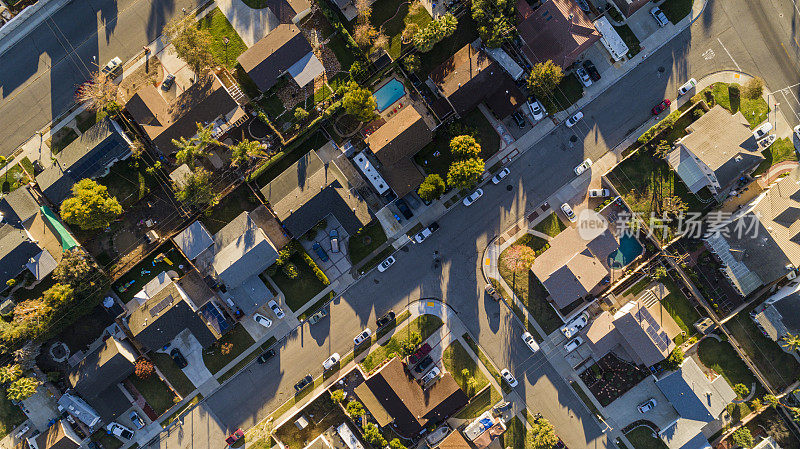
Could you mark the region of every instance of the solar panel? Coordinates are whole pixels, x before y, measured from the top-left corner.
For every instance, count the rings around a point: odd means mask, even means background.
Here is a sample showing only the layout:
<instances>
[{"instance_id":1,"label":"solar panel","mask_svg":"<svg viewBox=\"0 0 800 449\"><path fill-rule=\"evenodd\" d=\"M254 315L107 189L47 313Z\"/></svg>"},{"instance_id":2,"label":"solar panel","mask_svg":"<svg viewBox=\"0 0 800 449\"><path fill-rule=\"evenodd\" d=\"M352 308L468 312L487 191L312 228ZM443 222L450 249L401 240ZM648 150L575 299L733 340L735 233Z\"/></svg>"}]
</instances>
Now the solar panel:
<instances>
[{"instance_id":1,"label":"solar panel","mask_svg":"<svg viewBox=\"0 0 800 449\"><path fill-rule=\"evenodd\" d=\"M666 332L661 331L659 335L660 335L661 339L668 345L670 341L670 340Z\"/></svg>"},{"instance_id":2,"label":"solar panel","mask_svg":"<svg viewBox=\"0 0 800 449\"><path fill-rule=\"evenodd\" d=\"M651 340L656 341L660 341L660 339L657 333L652 326L649 326L645 328L646 332L651 339Z\"/></svg>"},{"instance_id":3,"label":"solar panel","mask_svg":"<svg viewBox=\"0 0 800 449\"><path fill-rule=\"evenodd\" d=\"M664 351L668 348L668 344L665 343L659 339L654 343L658 346L659 350L663 352Z\"/></svg>"},{"instance_id":4,"label":"solar panel","mask_svg":"<svg viewBox=\"0 0 800 449\"><path fill-rule=\"evenodd\" d=\"M157 304L150 308L150 313L152 317L156 317L166 308L171 304L173 300L172 295L168 295L167 297Z\"/></svg>"}]
</instances>

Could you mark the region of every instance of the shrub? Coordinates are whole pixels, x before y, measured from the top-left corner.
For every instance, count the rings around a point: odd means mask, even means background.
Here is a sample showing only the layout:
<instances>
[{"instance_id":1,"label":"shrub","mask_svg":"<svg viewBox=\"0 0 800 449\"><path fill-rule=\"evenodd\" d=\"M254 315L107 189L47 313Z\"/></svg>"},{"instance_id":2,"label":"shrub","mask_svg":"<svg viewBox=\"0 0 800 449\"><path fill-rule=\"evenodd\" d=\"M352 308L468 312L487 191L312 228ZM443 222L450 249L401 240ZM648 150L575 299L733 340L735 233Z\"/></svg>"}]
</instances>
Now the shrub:
<instances>
[{"instance_id":1,"label":"shrub","mask_svg":"<svg viewBox=\"0 0 800 449\"><path fill-rule=\"evenodd\" d=\"M30 397L35 393L40 383L36 378L30 377L23 377L16 380L10 384L7 390L7 397L12 400L21 401Z\"/></svg>"},{"instance_id":2,"label":"shrub","mask_svg":"<svg viewBox=\"0 0 800 449\"><path fill-rule=\"evenodd\" d=\"M763 93L764 82L762 78L758 77L755 77L750 80L744 85L744 94L746 98L751 99L757 99L761 97Z\"/></svg>"},{"instance_id":3,"label":"shrub","mask_svg":"<svg viewBox=\"0 0 800 449\"><path fill-rule=\"evenodd\" d=\"M233 343L229 342L227 343L223 343L221 346L221 354L226 355L230 354L234 347Z\"/></svg>"},{"instance_id":4,"label":"shrub","mask_svg":"<svg viewBox=\"0 0 800 449\"><path fill-rule=\"evenodd\" d=\"M415 54L411 54L404 59L403 62L405 69L410 72L414 72L420 69L421 62L419 57Z\"/></svg>"},{"instance_id":5,"label":"shrub","mask_svg":"<svg viewBox=\"0 0 800 449\"><path fill-rule=\"evenodd\" d=\"M137 377L141 379L146 379L150 377L154 373L155 369L153 363L146 359L140 358L136 363L134 372Z\"/></svg>"},{"instance_id":6,"label":"shrub","mask_svg":"<svg viewBox=\"0 0 800 449\"><path fill-rule=\"evenodd\" d=\"M20 378L23 371L21 366L17 364L13 364L11 365L7 365L0 368L0 383L6 383L13 382Z\"/></svg>"},{"instance_id":7,"label":"shrub","mask_svg":"<svg viewBox=\"0 0 800 449\"><path fill-rule=\"evenodd\" d=\"M290 262L283 265L282 272L290 279L295 279L299 276L299 272L297 268L294 264Z\"/></svg>"},{"instance_id":8,"label":"shrub","mask_svg":"<svg viewBox=\"0 0 800 449\"><path fill-rule=\"evenodd\" d=\"M701 117L705 114L705 111L700 107L696 107L693 112L693 116L695 120L699 119Z\"/></svg>"},{"instance_id":9,"label":"shrub","mask_svg":"<svg viewBox=\"0 0 800 449\"><path fill-rule=\"evenodd\" d=\"M740 98L740 88L738 84L730 84L728 88L729 94L729 95L731 99Z\"/></svg>"},{"instance_id":10,"label":"shrub","mask_svg":"<svg viewBox=\"0 0 800 449\"><path fill-rule=\"evenodd\" d=\"M356 400L352 400L347 404L346 409L347 414L351 417L356 417L364 415L364 409L362 403Z\"/></svg>"},{"instance_id":11,"label":"shrub","mask_svg":"<svg viewBox=\"0 0 800 449\"><path fill-rule=\"evenodd\" d=\"M17 280L13 278L9 279L8 279L6 283L8 287L12 287L17 284Z\"/></svg>"},{"instance_id":12,"label":"shrub","mask_svg":"<svg viewBox=\"0 0 800 449\"><path fill-rule=\"evenodd\" d=\"M708 106L713 107L716 103L715 98L712 91L708 90L705 90L703 94L704 94L705 100Z\"/></svg>"},{"instance_id":13,"label":"shrub","mask_svg":"<svg viewBox=\"0 0 800 449\"><path fill-rule=\"evenodd\" d=\"M744 448L751 448L754 444L754 439L749 429L745 427L741 427L734 431L731 436L732 440L735 445L740 446Z\"/></svg>"},{"instance_id":14,"label":"shrub","mask_svg":"<svg viewBox=\"0 0 800 449\"><path fill-rule=\"evenodd\" d=\"M335 402L339 403L343 401L344 399L344 392L342 389L338 389L331 392L331 399Z\"/></svg>"}]
</instances>

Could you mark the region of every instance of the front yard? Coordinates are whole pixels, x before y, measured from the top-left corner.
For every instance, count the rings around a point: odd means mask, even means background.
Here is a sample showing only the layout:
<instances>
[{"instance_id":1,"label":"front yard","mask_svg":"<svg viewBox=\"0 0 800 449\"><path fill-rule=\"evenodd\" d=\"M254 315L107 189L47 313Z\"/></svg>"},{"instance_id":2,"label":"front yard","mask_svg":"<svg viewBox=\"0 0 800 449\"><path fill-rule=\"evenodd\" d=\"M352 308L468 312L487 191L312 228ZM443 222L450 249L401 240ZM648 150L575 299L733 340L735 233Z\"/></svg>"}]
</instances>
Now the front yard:
<instances>
[{"instance_id":1,"label":"front yard","mask_svg":"<svg viewBox=\"0 0 800 449\"><path fill-rule=\"evenodd\" d=\"M544 233L550 237L554 237L566 228L566 227L557 216L555 213L552 213L535 225L533 229L540 232Z\"/></svg>"},{"instance_id":2,"label":"front yard","mask_svg":"<svg viewBox=\"0 0 800 449\"><path fill-rule=\"evenodd\" d=\"M54 133L44 142L50 147L52 154L57 154L67 146L79 137L76 131L72 127L64 126Z\"/></svg>"},{"instance_id":3,"label":"front yard","mask_svg":"<svg viewBox=\"0 0 800 449\"><path fill-rule=\"evenodd\" d=\"M169 355L164 353L154 352L150 354L150 358L156 366L163 374L172 386L177 390L180 395L184 397L190 394L196 388L183 372L175 363Z\"/></svg>"},{"instance_id":4,"label":"front yard","mask_svg":"<svg viewBox=\"0 0 800 449\"><path fill-rule=\"evenodd\" d=\"M601 405L605 407L631 389L649 375L648 371L621 359L611 351L579 375L580 377Z\"/></svg>"},{"instance_id":5,"label":"front yard","mask_svg":"<svg viewBox=\"0 0 800 449\"><path fill-rule=\"evenodd\" d=\"M325 392L312 402L307 405L293 417L288 420L280 427L275 432L275 437L282 442L285 447L293 449L301 449L331 426L336 426L348 420L341 408L332 400L329 393ZM305 417L308 421L308 425L302 429L299 429L294 422L301 417Z\"/></svg>"},{"instance_id":6,"label":"front yard","mask_svg":"<svg viewBox=\"0 0 800 449\"><path fill-rule=\"evenodd\" d=\"M451 373L461 389L471 397L488 385L488 381L480 369L476 361L469 355L460 342L456 340L443 351L443 363L446 370ZM464 372L466 369L466 376Z\"/></svg>"},{"instance_id":7,"label":"front yard","mask_svg":"<svg viewBox=\"0 0 800 449\"><path fill-rule=\"evenodd\" d=\"M371 24L379 31L387 35L389 39L389 48L386 50L390 57L394 60L400 56L402 48L402 33L407 24L414 23L421 29L431 22L432 18L425 8L418 2L410 2L406 0L379 0L372 4L372 13L370 19Z\"/></svg>"},{"instance_id":8,"label":"front yard","mask_svg":"<svg viewBox=\"0 0 800 449\"><path fill-rule=\"evenodd\" d=\"M238 57L248 48L219 8L215 8L213 11L198 21L198 27L209 31L212 36L211 51L217 64L223 64L232 70L236 65ZM224 44L224 38L228 38L228 43Z\"/></svg>"},{"instance_id":9,"label":"front yard","mask_svg":"<svg viewBox=\"0 0 800 449\"><path fill-rule=\"evenodd\" d=\"M365 372L369 372L378 367L384 361L390 358L392 354L400 354L401 343L405 341L412 333L418 333L421 337L423 342L444 324L438 316L425 314L418 317L410 322L408 326L398 331L388 340L383 344L373 349L364 359L360 364L362 368ZM363 343L362 347L367 348L367 343ZM374 335L370 343L376 341Z\"/></svg>"},{"instance_id":10,"label":"front yard","mask_svg":"<svg viewBox=\"0 0 800 449\"><path fill-rule=\"evenodd\" d=\"M180 400L161 378L157 374L153 373L149 378L142 379L135 375L131 375L128 379L139 393L143 396L146 401L158 416L160 416Z\"/></svg>"},{"instance_id":11,"label":"front yard","mask_svg":"<svg viewBox=\"0 0 800 449\"><path fill-rule=\"evenodd\" d=\"M526 443L527 429L524 423L516 415L512 420L508 422L506 431L500 438L501 443L503 448L520 449L526 449Z\"/></svg>"},{"instance_id":12,"label":"front yard","mask_svg":"<svg viewBox=\"0 0 800 449\"><path fill-rule=\"evenodd\" d=\"M254 344L253 338L241 324L237 323L232 330L225 334L219 340L209 347L203 350L203 360L205 365L212 374L216 374L246 349ZM224 355L222 347L226 347L231 344L230 350Z\"/></svg>"},{"instance_id":13,"label":"front yard","mask_svg":"<svg viewBox=\"0 0 800 449\"><path fill-rule=\"evenodd\" d=\"M661 439L654 435L652 430L646 426L640 426L626 433L626 436L635 449L667 449L667 446Z\"/></svg>"},{"instance_id":14,"label":"front yard","mask_svg":"<svg viewBox=\"0 0 800 449\"><path fill-rule=\"evenodd\" d=\"M476 418L502 400L503 396L493 386L489 386L483 390L472 398L468 404L454 416L455 418L466 419Z\"/></svg>"},{"instance_id":15,"label":"front yard","mask_svg":"<svg viewBox=\"0 0 800 449\"><path fill-rule=\"evenodd\" d=\"M354 235L348 239L348 254L351 264L355 266L376 249L388 240L386 235L379 221L376 219L363 227Z\"/></svg>"},{"instance_id":16,"label":"front yard","mask_svg":"<svg viewBox=\"0 0 800 449\"><path fill-rule=\"evenodd\" d=\"M298 275L293 279L289 276L283 268L275 266L271 267L266 272L284 294L286 299L286 305L293 311L297 311L326 287L324 283L317 278L313 267L309 264L304 256L307 253L297 244L297 248L289 258L284 267L291 263L296 267Z\"/></svg>"},{"instance_id":17,"label":"front yard","mask_svg":"<svg viewBox=\"0 0 800 449\"><path fill-rule=\"evenodd\" d=\"M665 0L660 6L660 7L672 24L676 24L681 20L692 12L692 7L695 0Z\"/></svg>"},{"instance_id":18,"label":"front yard","mask_svg":"<svg viewBox=\"0 0 800 449\"><path fill-rule=\"evenodd\" d=\"M754 171L752 174L753 176L766 173L770 167L784 161L797 161L798 157L791 138L781 138L783 139L778 139L768 148L761 153L765 158Z\"/></svg>"},{"instance_id":19,"label":"front yard","mask_svg":"<svg viewBox=\"0 0 800 449\"><path fill-rule=\"evenodd\" d=\"M751 130L767 119L770 109L765 100L761 97L754 99L745 98L742 87L736 83L731 84L719 82L707 87L692 98L693 102L696 98L703 98L704 92L709 91L713 94L715 102L732 113L740 111L749 122ZM733 85L740 87L740 99L730 98L729 88Z\"/></svg>"},{"instance_id":20,"label":"front yard","mask_svg":"<svg viewBox=\"0 0 800 449\"><path fill-rule=\"evenodd\" d=\"M545 99L539 99L543 104L549 113L559 112L568 108L580 99L583 95L584 91L583 86L574 73L564 77L556 89L552 97L555 104L553 104L549 98Z\"/></svg>"},{"instance_id":21,"label":"front yard","mask_svg":"<svg viewBox=\"0 0 800 449\"><path fill-rule=\"evenodd\" d=\"M100 429L94 432L91 436L92 441L99 444L103 449L118 449L123 446L123 442L112 435L108 434L104 428L100 428Z\"/></svg>"},{"instance_id":22,"label":"front yard","mask_svg":"<svg viewBox=\"0 0 800 449\"><path fill-rule=\"evenodd\" d=\"M31 178L25 171L20 163L17 163L7 170L2 176L2 192L7 193L15 190L21 186L31 182Z\"/></svg>"}]
</instances>

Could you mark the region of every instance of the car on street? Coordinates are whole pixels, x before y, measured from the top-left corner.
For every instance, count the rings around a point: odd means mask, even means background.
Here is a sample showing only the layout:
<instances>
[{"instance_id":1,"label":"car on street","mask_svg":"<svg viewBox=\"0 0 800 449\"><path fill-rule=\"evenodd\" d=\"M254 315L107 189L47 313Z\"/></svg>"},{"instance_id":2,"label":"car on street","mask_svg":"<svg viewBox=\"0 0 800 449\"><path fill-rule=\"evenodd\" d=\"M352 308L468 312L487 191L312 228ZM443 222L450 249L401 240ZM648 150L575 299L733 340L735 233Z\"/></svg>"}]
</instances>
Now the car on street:
<instances>
[{"instance_id":1,"label":"car on street","mask_svg":"<svg viewBox=\"0 0 800 449\"><path fill-rule=\"evenodd\" d=\"M441 370L437 367L433 367L420 381L422 385L424 385L432 381L436 378L438 377L441 372Z\"/></svg>"},{"instance_id":2,"label":"car on street","mask_svg":"<svg viewBox=\"0 0 800 449\"><path fill-rule=\"evenodd\" d=\"M406 202L403 199L399 199L395 201L395 204L401 213L406 219L410 219L413 215L410 208Z\"/></svg>"},{"instance_id":3,"label":"car on street","mask_svg":"<svg viewBox=\"0 0 800 449\"><path fill-rule=\"evenodd\" d=\"M608 189L590 189L588 192L589 197L594 198L606 197L610 196L610 190Z\"/></svg>"},{"instance_id":4,"label":"car on street","mask_svg":"<svg viewBox=\"0 0 800 449\"><path fill-rule=\"evenodd\" d=\"M519 128L524 128L526 124L524 117L519 111L517 111L512 114L512 117L516 123Z\"/></svg>"},{"instance_id":5,"label":"car on street","mask_svg":"<svg viewBox=\"0 0 800 449\"><path fill-rule=\"evenodd\" d=\"M310 317L308 321L312 325L317 323L318 322L327 315L327 311L323 309L321 309Z\"/></svg>"},{"instance_id":6,"label":"car on street","mask_svg":"<svg viewBox=\"0 0 800 449\"><path fill-rule=\"evenodd\" d=\"M323 366L324 370L329 370L334 367L338 363L340 359L340 355L338 353L334 353L328 358L323 362Z\"/></svg>"},{"instance_id":7,"label":"car on street","mask_svg":"<svg viewBox=\"0 0 800 449\"><path fill-rule=\"evenodd\" d=\"M136 411L131 411L129 415L129 417L131 421L137 429L142 429L145 425L145 423Z\"/></svg>"},{"instance_id":8,"label":"car on street","mask_svg":"<svg viewBox=\"0 0 800 449\"><path fill-rule=\"evenodd\" d=\"M113 75L117 70L117 69L121 67L123 61L122 61L120 57L113 57L101 70L102 73L107 76Z\"/></svg>"},{"instance_id":9,"label":"car on street","mask_svg":"<svg viewBox=\"0 0 800 449\"><path fill-rule=\"evenodd\" d=\"M519 384L518 383L516 379L510 372L508 369L502 369L501 374L502 378L507 382L510 387L515 387Z\"/></svg>"},{"instance_id":10,"label":"car on street","mask_svg":"<svg viewBox=\"0 0 800 449\"><path fill-rule=\"evenodd\" d=\"M414 240L417 243L421 243L434 232L439 229L438 223L434 222L432 224L415 235Z\"/></svg>"},{"instance_id":11,"label":"car on street","mask_svg":"<svg viewBox=\"0 0 800 449\"><path fill-rule=\"evenodd\" d=\"M368 328L366 328L354 338L354 345L357 346L365 342L365 341L369 341L372 334L372 331Z\"/></svg>"},{"instance_id":12,"label":"car on street","mask_svg":"<svg viewBox=\"0 0 800 449\"><path fill-rule=\"evenodd\" d=\"M393 311L389 311L380 318L376 320L376 325L377 329L380 329L389 324L395 319L395 314Z\"/></svg>"},{"instance_id":13,"label":"car on street","mask_svg":"<svg viewBox=\"0 0 800 449\"><path fill-rule=\"evenodd\" d=\"M658 7L653 7L650 11L651 16L653 17L660 27L664 27L670 22L664 12Z\"/></svg>"},{"instance_id":14,"label":"car on street","mask_svg":"<svg viewBox=\"0 0 800 449\"><path fill-rule=\"evenodd\" d=\"M276 355L276 353L274 349L270 349L260 355L257 359L258 364L263 364L265 363L269 360Z\"/></svg>"},{"instance_id":15,"label":"car on street","mask_svg":"<svg viewBox=\"0 0 800 449\"><path fill-rule=\"evenodd\" d=\"M590 167L591 167L593 163L591 159L587 158L587 159L577 166L574 169L575 174L579 176L580 175L584 172Z\"/></svg>"},{"instance_id":16,"label":"car on street","mask_svg":"<svg viewBox=\"0 0 800 449\"><path fill-rule=\"evenodd\" d=\"M566 120L566 126L570 128L574 126L576 123L582 119L584 115L582 111L578 111Z\"/></svg>"},{"instance_id":17,"label":"car on street","mask_svg":"<svg viewBox=\"0 0 800 449\"><path fill-rule=\"evenodd\" d=\"M590 87L593 83L590 76L589 75L586 70L582 67L578 67L575 72L584 87Z\"/></svg>"},{"instance_id":18,"label":"car on street","mask_svg":"<svg viewBox=\"0 0 800 449\"><path fill-rule=\"evenodd\" d=\"M133 431L126 427L116 422L110 422L106 427L107 432L123 439L128 440L133 437Z\"/></svg>"},{"instance_id":19,"label":"car on street","mask_svg":"<svg viewBox=\"0 0 800 449\"><path fill-rule=\"evenodd\" d=\"M753 134L756 140L759 140L767 136L773 127L772 123L767 121L759 126L754 130L753 129Z\"/></svg>"},{"instance_id":20,"label":"car on street","mask_svg":"<svg viewBox=\"0 0 800 449\"><path fill-rule=\"evenodd\" d=\"M230 446L232 445L241 439L244 438L244 433L242 429L238 428L237 430L232 433L226 438L225 442Z\"/></svg>"},{"instance_id":21,"label":"car on street","mask_svg":"<svg viewBox=\"0 0 800 449\"><path fill-rule=\"evenodd\" d=\"M267 306L271 309L278 319L282 319L286 316L285 315L282 309L280 308L275 300L270 300Z\"/></svg>"},{"instance_id":22,"label":"car on street","mask_svg":"<svg viewBox=\"0 0 800 449\"><path fill-rule=\"evenodd\" d=\"M656 398L652 398L647 401L639 405L638 406L637 408L640 413L645 413L653 409L657 404Z\"/></svg>"},{"instance_id":23,"label":"car on street","mask_svg":"<svg viewBox=\"0 0 800 449\"><path fill-rule=\"evenodd\" d=\"M377 268L379 272L383 272L387 269L393 264L395 263L395 259L393 256L389 256L389 257L379 264Z\"/></svg>"},{"instance_id":24,"label":"car on street","mask_svg":"<svg viewBox=\"0 0 800 449\"><path fill-rule=\"evenodd\" d=\"M318 242L314 242L312 246L313 251L315 252L322 262L326 262L330 259L328 255Z\"/></svg>"},{"instance_id":25,"label":"car on street","mask_svg":"<svg viewBox=\"0 0 800 449\"><path fill-rule=\"evenodd\" d=\"M331 246L331 252L336 253L340 251L339 246L339 241L338 230L335 229L331 229L329 233L330 240Z\"/></svg>"},{"instance_id":26,"label":"car on street","mask_svg":"<svg viewBox=\"0 0 800 449\"><path fill-rule=\"evenodd\" d=\"M561 208L562 212L566 215L570 222L576 222L577 218L574 212L571 208L568 203L562 203Z\"/></svg>"},{"instance_id":27,"label":"car on street","mask_svg":"<svg viewBox=\"0 0 800 449\"><path fill-rule=\"evenodd\" d=\"M602 78L598 70L591 60L586 59L582 65L589 75L593 82L597 82Z\"/></svg>"},{"instance_id":28,"label":"car on street","mask_svg":"<svg viewBox=\"0 0 800 449\"><path fill-rule=\"evenodd\" d=\"M523 333L521 338L525 343L532 351L533 352L535 352L539 350L539 346L535 340L532 336L530 332L527 332Z\"/></svg>"},{"instance_id":29,"label":"car on street","mask_svg":"<svg viewBox=\"0 0 800 449\"><path fill-rule=\"evenodd\" d=\"M297 393L298 393L308 386L309 385L313 383L313 379L311 375L309 374L302 379L297 383L293 386Z\"/></svg>"},{"instance_id":30,"label":"car on street","mask_svg":"<svg viewBox=\"0 0 800 449\"><path fill-rule=\"evenodd\" d=\"M419 374L421 374L427 370L433 363L433 359L429 356L427 356L421 360L414 370Z\"/></svg>"},{"instance_id":31,"label":"car on street","mask_svg":"<svg viewBox=\"0 0 800 449\"><path fill-rule=\"evenodd\" d=\"M484 192L483 191L482 189L478 188L471 194L468 197L464 198L463 203L466 207L471 205L482 196Z\"/></svg>"},{"instance_id":32,"label":"car on street","mask_svg":"<svg viewBox=\"0 0 800 449\"><path fill-rule=\"evenodd\" d=\"M492 297L495 301L499 301L503 298L501 296L493 285L489 283L485 285L485 293Z\"/></svg>"},{"instance_id":33,"label":"car on street","mask_svg":"<svg viewBox=\"0 0 800 449\"><path fill-rule=\"evenodd\" d=\"M565 326L561 328L562 333L568 338L570 338L576 334L579 330L585 327L588 323L588 315L585 311L572 320Z\"/></svg>"},{"instance_id":34,"label":"car on street","mask_svg":"<svg viewBox=\"0 0 800 449\"><path fill-rule=\"evenodd\" d=\"M268 318L258 313L254 313L253 318L255 322L263 326L263 327L267 328L271 327L272 323L272 321Z\"/></svg>"},{"instance_id":35,"label":"car on street","mask_svg":"<svg viewBox=\"0 0 800 449\"><path fill-rule=\"evenodd\" d=\"M510 169L508 168L504 168L499 172L491 179L492 183L496 185L498 184L506 177L510 174Z\"/></svg>"},{"instance_id":36,"label":"car on street","mask_svg":"<svg viewBox=\"0 0 800 449\"><path fill-rule=\"evenodd\" d=\"M161 85L161 90L165 91L165 92L170 90L175 81L175 75L171 74L168 74L164 79Z\"/></svg>"},{"instance_id":37,"label":"car on street","mask_svg":"<svg viewBox=\"0 0 800 449\"><path fill-rule=\"evenodd\" d=\"M671 104L671 100L667 99L663 99L660 103L653 107L652 111L653 115L658 115L665 110L667 110Z\"/></svg>"},{"instance_id":38,"label":"car on street","mask_svg":"<svg viewBox=\"0 0 800 449\"><path fill-rule=\"evenodd\" d=\"M178 367L182 369L189 365L187 361L178 348L174 348L169 352L170 356Z\"/></svg>"},{"instance_id":39,"label":"car on street","mask_svg":"<svg viewBox=\"0 0 800 449\"><path fill-rule=\"evenodd\" d=\"M576 349L579 346L583 343L583 339L580 337L575 337L575 338L564 345L565 350L569 353Z\"/></svg>"},{"instance_id":40,"label":"car on street","mask_svg":"<svg viewBox=\"0 0 800 449\"><path fill-rule=\"evenodd\" d=\"M528 103L529 108L534 120L541 120L545 116L546 112L542 105L538 100L533 100Z\"/></svg>"},{"instance_id":41,"label":"car on street","mask_svg":"<svg viewBox=\"0 0 800 449\"><path fill-rule=\"evenodd\" d=\"M680 96L684 95L694 88L696 86L697 82L694 78L692 78L689 80L678 89L678 95Z\"/></svg>"}]
</instances>

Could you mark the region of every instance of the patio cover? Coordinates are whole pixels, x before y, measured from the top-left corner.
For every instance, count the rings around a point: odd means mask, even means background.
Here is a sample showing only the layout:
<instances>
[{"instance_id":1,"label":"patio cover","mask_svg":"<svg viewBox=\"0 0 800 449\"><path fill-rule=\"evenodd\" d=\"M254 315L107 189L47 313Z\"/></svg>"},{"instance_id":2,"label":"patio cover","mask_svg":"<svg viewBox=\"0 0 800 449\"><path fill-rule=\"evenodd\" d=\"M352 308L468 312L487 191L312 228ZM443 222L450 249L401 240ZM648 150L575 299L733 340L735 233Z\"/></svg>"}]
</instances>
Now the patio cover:
<instances>
[{"instance_id":1,"label":"patio cover","mask_svg":"<svg viewBox=\"0 0 800 449\"><path fill-rule=\"evenodd\" d=\"M323 65L319 59L311 51L291 66L289 67L288 72L294 79L297 84L302 88L314 80L318 76L322 75L325 70Z\"/></svg>"},{"instance_id":2,"label":"patio cover","mask_svg":"<svg viewBox=\"0 0 800 449\"><path fill-rule=\"evenodd\" d=\"M54 229L61 241L62 249L66 251L79 245L70 233L50 209L46 206L41 206L41 211L43 215Z\"/></svg>"}]
</instances>

